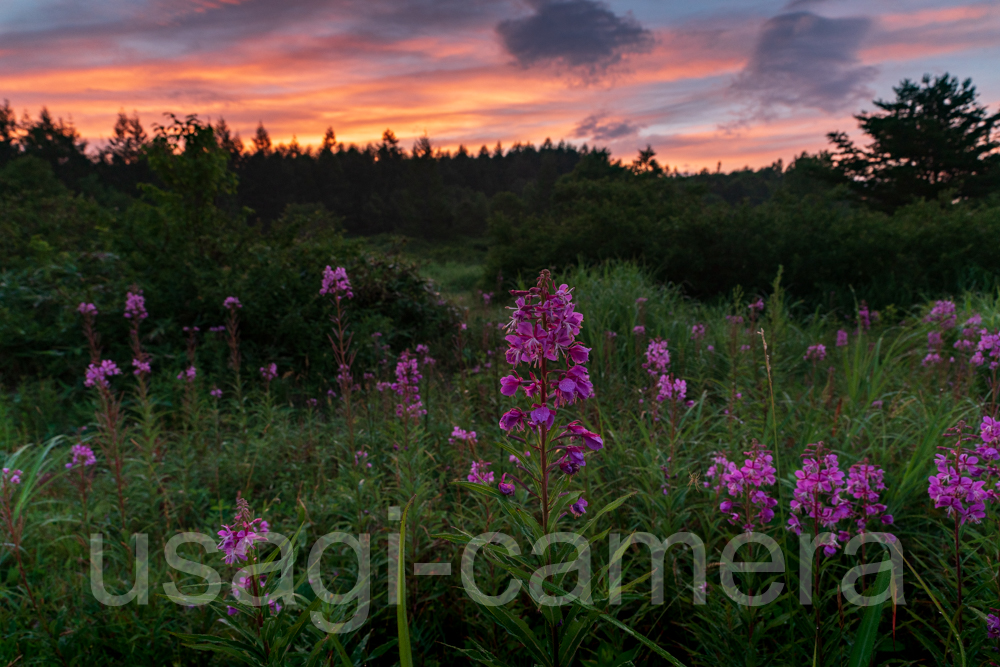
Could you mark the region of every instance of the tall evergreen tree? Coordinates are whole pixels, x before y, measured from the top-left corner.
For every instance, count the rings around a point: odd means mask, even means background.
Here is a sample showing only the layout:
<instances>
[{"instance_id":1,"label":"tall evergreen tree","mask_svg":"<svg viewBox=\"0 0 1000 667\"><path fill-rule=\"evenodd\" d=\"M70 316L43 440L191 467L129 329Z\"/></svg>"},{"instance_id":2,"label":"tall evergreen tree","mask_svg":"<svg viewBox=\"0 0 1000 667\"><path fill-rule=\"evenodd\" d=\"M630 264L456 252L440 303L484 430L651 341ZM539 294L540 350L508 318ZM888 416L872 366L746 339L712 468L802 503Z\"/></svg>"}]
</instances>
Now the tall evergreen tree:
<instances>
[{"instance_id":1,"label":"tall evergreen tree","mask_svg":"<svg viewBox=\"0 0 1000 667\"><path fill-rule=\"evenodd\" d=\"M1000 184L1000 143L993 138L993 131L1000 118L1000 112L991 115L986 108L977 103L977 92L970 79L961 82L947 73L934 79L925 74L920 85L906 78L894 90L896 97L893 101L874 100L880 111L855 115L861 129L872 141L864 148L856 146L844 132L833 132L827 136L837 148L834 158L834 171L865 199L879 207L892 209L917 198L932 199L949 190L962 197L979 197L997 189Z\"/></svg>"}]
</instances>

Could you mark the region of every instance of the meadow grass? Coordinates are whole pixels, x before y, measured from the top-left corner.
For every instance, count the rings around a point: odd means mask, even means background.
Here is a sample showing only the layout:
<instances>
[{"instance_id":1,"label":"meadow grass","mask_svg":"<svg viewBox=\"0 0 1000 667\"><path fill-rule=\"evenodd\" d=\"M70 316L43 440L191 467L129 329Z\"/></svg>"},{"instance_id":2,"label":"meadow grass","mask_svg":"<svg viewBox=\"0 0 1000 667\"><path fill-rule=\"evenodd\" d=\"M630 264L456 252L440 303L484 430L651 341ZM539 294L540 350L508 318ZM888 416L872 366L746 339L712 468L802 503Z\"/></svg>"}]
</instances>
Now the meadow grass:
<instances>
[{"instance_id":1,"label":"meadow grass","mask_svg":"<svg viewBox=\"0 0 1000 667\"><path fill-rule=\"evenodd\" d=\"M906 561L904 604L888 605L877 620L872 664L987 665L996 643L988 638L985 617L998 602L998 518L992 505L983 521L961 527L964 630L958 634L952 520L929 500L926 482L945 431L963 419L974 428L995 410L985 368L970 373L959 352L949 364L955 328L945 333L945 363L923 366L931 324L922 321L928 307L883 315L868 332L857 333L856 312L803 312L776 287L753 322L746 305L758 297L739 293L712 305L692 301L670 286L656 285L634 264L610 264L556 276L573 287L596 397L566 410L604 438L605 445L576 476L593 514L624 494L635 494L590 529L596 573L608 560L607 533L649 532L661 539L681 530L699 534L708 549L707 605L692 605L692 554L680 548L667 551L664 605L651 604L648 581L604 611L689 665L848 664L865 609L847 603L837 583L862 559L839 552L821 560L818 612L799 603L799 538L785 529L795 478L806 445L822 441L847 466L865 459L885 469L885 502ZM276 532L295 534L295 591L301 612L315 598L305 574L309 546L331 531L372 535L372 608L365 626L338 638L345 655L328 649L327 635L307 623L284 664L309 664L310 654L328 664L396 664L397 610L388 604L387 537L399 528L387 512L412 500L405 544L407 562L451 562L456 573L462 551L441 534L498 530L517 537L525 554L530 547L507 512L453 482L465 479L474 458L490 461L496 477L515 469L497 443L508 441L496 422L513 402L499 394L499 377L508 373L501 330L510 298L497 294L490 305L468 293L467 328L428 342L437 364L422 366L421 392L428 414L406 428L395 415L396 395L375 386L392 378L393 363L356 371L353 439L349 434L339 399L314 393L292 374L266 385L252 369L244 369L239 394L230 377L200 378L187 390L173 377L153 376L148 406L136 399L130 374L112 379L113 394L122 399L125 514L119 511L117 485L102 447L95 395L40 379L5 388L0 400L0 444L7 468L25 471L8 504L11 518L24 520L17 542L6 538L0 565L0 660L7 664L209 664L176 635L206 633L226 637L235 632L216 608L179 606L162 595L164 582L201 593L203 581L166 566L162 547L179 530L214 534L232 518L238 493ZM774 452L778 472L776 517L761 530L783 546L784 574L740 577L741 585L759 590L774 581L785 585L776 602L754 609L735 604L719 586L719 558L725 542L742 531L719 511L719 495L703 483L714 452L740 463L755 438ZM455 650L481 647L504 665L532 665L517 641L463 593L457 574L450 577L411 577L405 582L408 629L415 665L448 665L468 662ZM575 665L663 664L662 660L614 624L599 623L587 628ZM104 534L104 585L116 595L132 587L137 532L149 536L149 604L101 605L90 591L90 540L92 533ZM653 399L643 352L655 336L668 340L671 373L686 381L689 404L673 412ZM354 585L359 564L349 549L330 548L321 565L329 589L344 593ZM959 323L978 312L991 332L1000 326L997 295L967 294L955 298ZM472 288L470 265L444 262L430 270L453 291ZM496 595L509 576L494 562L481 558L476 569L480 589ZM650 573L648 550L635 546L625 550L625 582ZM185 546L183 557L210 564L230 579L237 568L223 565L220 552ZM66 468L73 444L89 444L97 455L97 465ZM524 591L509 607L517 617L539 618L534 604ZM454 426L478 432L474 453L468 443L448 441ZM802 357L816 343L826 344L827 358L814 366ZM329 619L343 618L347 610L324 604L320 608ZM867 561L880 561L882 546L868 545ZM850 332L848 346L834 345L838 328ZM277 617L292 625L296 611L288 608ZM705 325L704 338L692 339L693 324ZM211 664L236 664L235 659L214 655ZM225 391L220 399L208 395L213 382ZM520 490L512 502L532 507ZM770 377L760 331L769 346Z\"/></svg>"}]
</instances>

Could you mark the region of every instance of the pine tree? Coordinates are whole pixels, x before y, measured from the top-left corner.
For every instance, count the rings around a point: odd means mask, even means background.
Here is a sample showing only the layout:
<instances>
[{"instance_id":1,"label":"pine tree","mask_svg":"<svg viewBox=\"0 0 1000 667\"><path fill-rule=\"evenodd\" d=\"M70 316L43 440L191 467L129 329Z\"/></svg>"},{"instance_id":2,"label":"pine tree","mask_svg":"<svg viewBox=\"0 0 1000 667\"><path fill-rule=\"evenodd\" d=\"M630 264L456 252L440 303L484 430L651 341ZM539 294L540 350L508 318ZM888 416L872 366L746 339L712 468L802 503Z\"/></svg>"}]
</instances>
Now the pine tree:
<instances>
[{"instance_id":1,"label":"pine tree","mask_svg":"<svg viewBox=\"0 0 1000 667\"><path fill-rule=\"evenodd\" d=\"M934 79L925 74L920 85L906 78L895 89L896 99L891 101L875 100L874 104L882 111L855 115L862 130L872 141L865 148L857 147L844 132L832 132L827 136L838 149L834 156L834 172L866 200L877 206L891 210L916 198L935 199L948 190L958 197L979 197L996 190L1000 181L1000 143L991 138L994 128L1000 119L1000 112L990 115L986 108L977 104L977 92L970 79L961 82L947 73Z\"/></svg>"}]
</instances>

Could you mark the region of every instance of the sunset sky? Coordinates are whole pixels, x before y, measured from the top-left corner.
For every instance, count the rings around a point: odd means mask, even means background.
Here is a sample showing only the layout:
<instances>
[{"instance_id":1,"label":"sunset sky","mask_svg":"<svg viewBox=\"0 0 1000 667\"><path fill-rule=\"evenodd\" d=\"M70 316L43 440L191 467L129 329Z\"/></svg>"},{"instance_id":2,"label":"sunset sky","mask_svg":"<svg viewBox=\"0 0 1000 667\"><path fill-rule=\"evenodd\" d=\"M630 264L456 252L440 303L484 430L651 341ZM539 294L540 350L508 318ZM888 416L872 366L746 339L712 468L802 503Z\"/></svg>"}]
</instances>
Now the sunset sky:
<instances>
[{"instance_id":1,"label":"sunset sky","mask_svg":"<svg viewBox=\"0 0 1000 667\"><path fill-rule=\"evenodd\" d=\"M649 143L664 163L682 170L758 166L826 146L825 132L856 127L851 114L871 107L872 97L888 97L901 78L948 72L975 81L983 102L996 109L1000 99L1000 2L971 4L938 0L705 0L697 3L660 0L79 0L8 0L0 5L0 97L34 116L44 104L56 116L71 119L84 137L97 145L110 134L118 110L137 111L147 128L166 112L224 119L247 140L261 120L275 141L318 144L329 125L342 142L368 143L391 127L406 146L425 133L438 148L566 140L610 147L616 157L628 159Z\"/></svg>"}]
</instances>

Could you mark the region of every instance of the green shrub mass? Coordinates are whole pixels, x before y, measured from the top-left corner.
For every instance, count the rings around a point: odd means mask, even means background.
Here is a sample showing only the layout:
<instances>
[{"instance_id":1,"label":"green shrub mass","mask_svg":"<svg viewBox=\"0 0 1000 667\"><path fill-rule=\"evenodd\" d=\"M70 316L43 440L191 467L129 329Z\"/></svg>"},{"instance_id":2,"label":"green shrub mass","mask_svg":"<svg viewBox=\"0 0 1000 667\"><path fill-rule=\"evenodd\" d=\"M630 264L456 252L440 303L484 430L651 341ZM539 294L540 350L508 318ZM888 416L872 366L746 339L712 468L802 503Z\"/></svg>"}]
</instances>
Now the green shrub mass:
<instances>
[{"instance_id":1,"label":"green shrub mass","mask_svg":"<svg viewBox=\"0 0 1000 667\"><path fill-rule=\"evenodd\" d=\"M920 202L906 205L889 214L850 204L844 191L835 188L822 194L801 194L791 176L767 202L731 204L712 197L701 188L633 172L609 163L604 155L592 154L572 173L555 184L550 209L541 213L529 211L514 196L495 203L490 225L490 253L484 273L491 282L499 271L506 276L530 276L542 268L564 268L580 262L595 264L610 258L640 261L657 279L674 283L693 296L714 297L741 286L750 291L765 289L782 265L788 290L813 305L834 302L845 307L861 297L876 305L915 303L927 295L995 286L1000 269L994 243L1000 232L1000 207L980 203Z\"/></svg>"}]
</instances>

